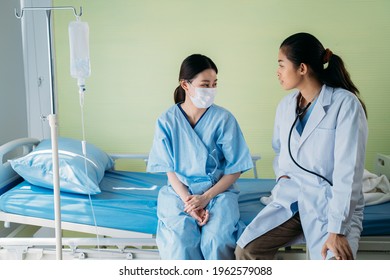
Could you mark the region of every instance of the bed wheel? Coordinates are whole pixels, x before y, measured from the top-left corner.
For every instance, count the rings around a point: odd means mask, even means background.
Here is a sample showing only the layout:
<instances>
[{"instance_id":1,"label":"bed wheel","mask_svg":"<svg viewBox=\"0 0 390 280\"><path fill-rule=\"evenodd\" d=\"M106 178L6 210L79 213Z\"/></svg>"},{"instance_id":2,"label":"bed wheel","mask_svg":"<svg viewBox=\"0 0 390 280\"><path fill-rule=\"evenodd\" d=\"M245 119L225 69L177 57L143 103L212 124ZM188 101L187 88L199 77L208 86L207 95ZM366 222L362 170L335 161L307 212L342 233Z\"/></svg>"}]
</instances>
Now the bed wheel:
<instances>
[{"instance_id":1,"label":"bed wheel","mask_svg":"<svg viewBox=\"0 0 390 280\"><path fill-rule=\"evenodd\" d=\"M82 252L80 254L79 252L78 258L81 259L86 259L88 257L86 253Z\"/></svg>"},{"instance_id":2,"label":"bed wheel","mask_svg":"<svg viewBox=\"0 0 390 280\"><path fill-rule=\"evenodd\" d=\"M130 252L126 254L126 259L131 260L132 260L134 256L132 256L134 255Z\"/></svg>"}]
</instances>

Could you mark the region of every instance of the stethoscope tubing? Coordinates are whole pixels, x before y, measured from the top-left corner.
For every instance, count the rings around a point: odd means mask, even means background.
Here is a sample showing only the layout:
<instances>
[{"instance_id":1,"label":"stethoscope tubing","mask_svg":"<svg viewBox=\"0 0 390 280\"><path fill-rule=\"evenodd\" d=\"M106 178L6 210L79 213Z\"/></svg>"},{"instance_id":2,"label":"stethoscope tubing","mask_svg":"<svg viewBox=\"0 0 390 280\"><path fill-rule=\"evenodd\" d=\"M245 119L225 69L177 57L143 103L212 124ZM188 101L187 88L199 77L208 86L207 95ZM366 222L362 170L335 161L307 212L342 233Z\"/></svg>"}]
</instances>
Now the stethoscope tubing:
<instances>
[{"instance_id":1,"label":"stethoscope tubing","mask_svg":"<svg viewBox=\"0 0 390 280\"><path fill-rule=\"evenodd\" d=\"M310 102L302 111L298 112L297 111L297 115L291 127L288 138L288 149L291 160L293 161L295 165L299 167L301 169L309 173L319 177L326 181L330 186L333 186L332 182L320 174L317 173L313 171L307 169L300 165L293 157L291 151L291 144L290 146L292 132L294 128L296 123L297 123L298 119L306 110L311 104Z\"/></svg>"}]
</instances>

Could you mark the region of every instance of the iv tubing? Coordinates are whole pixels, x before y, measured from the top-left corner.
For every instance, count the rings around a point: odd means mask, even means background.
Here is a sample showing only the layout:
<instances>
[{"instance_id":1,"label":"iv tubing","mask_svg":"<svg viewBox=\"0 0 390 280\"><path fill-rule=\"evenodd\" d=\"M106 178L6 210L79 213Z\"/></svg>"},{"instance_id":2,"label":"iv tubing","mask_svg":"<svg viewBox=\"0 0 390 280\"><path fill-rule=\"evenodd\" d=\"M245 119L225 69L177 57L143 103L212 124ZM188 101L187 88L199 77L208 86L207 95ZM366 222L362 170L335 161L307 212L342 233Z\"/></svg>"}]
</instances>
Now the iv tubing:
<instances>
[{"instance_id":1,"label":"iv tubing","mask_svg":"<svg viewBox=\"0 0 390 280\"><path fill-rule=\"evenodd\" d=\"M85 134L84 113L84 106L85 88L82 86L80 86L79 91L80 104L81 112L82 132L82 137L83 137L81 142L82 146L82 151L84 158L84 165L86 177L88 177L87 159L87 155L86 140ZM100 249L100 242L98 232L97 223L92 201L91 196L91 194L88 194L90 204L92 213L92 217L94 222L96 232L97 246L98 252Z\"/></svg>"}]
</instances>

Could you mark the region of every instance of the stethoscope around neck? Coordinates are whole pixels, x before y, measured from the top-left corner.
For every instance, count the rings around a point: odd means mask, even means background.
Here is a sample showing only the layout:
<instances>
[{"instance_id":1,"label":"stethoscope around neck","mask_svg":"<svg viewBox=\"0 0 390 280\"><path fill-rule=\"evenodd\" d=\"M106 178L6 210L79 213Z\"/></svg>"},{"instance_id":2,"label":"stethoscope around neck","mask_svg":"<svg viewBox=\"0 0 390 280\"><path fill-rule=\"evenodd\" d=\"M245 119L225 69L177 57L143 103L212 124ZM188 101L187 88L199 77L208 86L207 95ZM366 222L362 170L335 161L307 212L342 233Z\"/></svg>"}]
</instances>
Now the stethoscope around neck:
<instances>
[{"instance_id":1,"label":"stethoscope around neck","mask_svg":"<svg viewBox=\"0 0 390 280\"><path fill-rule=\"evenodd\" d=\"M313 171L307 169L303 167L298 163L296 161L293 157L291 151L291 144L290 146L292 132L299 118L305 113L312 103L313 102L309 102L304 108L299 108L299 106L297 106L296 113L297 115L291 127L288 138L288 149L291 160L293 161L295 165L299 167L301 169L309 173L319 177L326 181L331 186L333 186L332 182L320 174L317 173Z\"/></svg>"}]
</instances>

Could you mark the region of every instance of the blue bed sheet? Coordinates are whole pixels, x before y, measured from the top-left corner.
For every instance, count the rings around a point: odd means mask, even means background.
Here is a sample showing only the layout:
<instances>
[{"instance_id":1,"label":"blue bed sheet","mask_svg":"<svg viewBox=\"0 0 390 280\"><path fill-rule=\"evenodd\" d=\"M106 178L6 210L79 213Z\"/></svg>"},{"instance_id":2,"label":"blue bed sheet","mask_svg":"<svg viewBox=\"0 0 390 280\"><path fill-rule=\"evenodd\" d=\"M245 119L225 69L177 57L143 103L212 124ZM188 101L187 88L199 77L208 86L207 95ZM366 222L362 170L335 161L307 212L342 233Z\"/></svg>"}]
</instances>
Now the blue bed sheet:
<instances>
[{"instance_id":1,"label":"blue bed sheet","mask_svg":"<svg viewBox=\"0 0 390 280\"><path fill-rule=\"evenodd\" d=\"M100 184L101 194L91 195L91 201L88 195L61 192L61 221L90 225L94 225L92 207L95 215L97 226L147 233L155 233L157 222L156 212L157 196L160 187L166 183L166 177L160 175L131 172L106 172ZM54 209L53 190L38 187L24 181L0 196L0 210L4 212L47 219L54 219Z\"/></svg>"},{"instance_id":2,"label":"blue bed sheet","mask_svg":"<svg viewBox=\"0 0 390 280\"><path fill-rule=\"evenodd\" d=\"M166 183L167 179L165 175L140 172L112 171L107 171L100 185L102 192L96 195L92 195L90 201L88 195L61 193L61 221L81 224L94 225L91 204L92 203L97 225L103 227L153 234L156 232L157 222L156 212L158 191ZM35 186L23 181L0 197L0 210L4 212L54 220L53 194L52 190ZM275 183L274 179L258 179L240 178L237 182L237 186L240 191L239 202L241 217L245 224L249 223L264 206L259 201L260 197L269 195ZM363 235L390 235L390 203L383 204L366 207L365 212L364 228Z\"/></svg>"},{"instance_id":3,"label":"blue bed sheet","mask_svg":"<svg viewBox=\"0 0 390 280\"><path fill-rule=\"evenodd\" d=\"M373 236L386 235L390 235L390 202L374 205L366 206L364 212L363 229L362 236Z\"/></svg>"}]
</instances>

